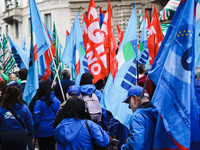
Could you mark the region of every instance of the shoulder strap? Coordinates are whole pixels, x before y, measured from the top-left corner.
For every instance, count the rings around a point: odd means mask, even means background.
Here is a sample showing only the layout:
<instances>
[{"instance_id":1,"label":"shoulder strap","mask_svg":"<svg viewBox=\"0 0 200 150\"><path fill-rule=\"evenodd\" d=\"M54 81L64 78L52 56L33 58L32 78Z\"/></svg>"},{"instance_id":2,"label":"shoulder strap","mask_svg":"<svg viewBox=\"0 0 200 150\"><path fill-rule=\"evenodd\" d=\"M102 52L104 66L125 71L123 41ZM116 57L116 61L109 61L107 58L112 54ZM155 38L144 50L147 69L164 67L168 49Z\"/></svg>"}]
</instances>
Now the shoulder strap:
<instances>
[{"instance_id":1,"label":"shoulder strap","mask_svg":"<svg viewBox=\"0 0 200 150\"><path fill-rule=\"evenodd\" d=\"M57 114L51 105L50 103L50 106L55 114L56 115Z\"/></svg>"},{"instance_id":2,"label":"shoulder strap","mask_svg":"<svg viewBox=\"0 0 200 150\"><path fill-rule=\"evenodd\" d=\"M13 110L9 109L9 110L20 124L24 129L25 130L26 129L23 123L19 117L17 116Z\"/></svg>"},{"instance_id":3,"label":"shoulder strap","mask_svg":"<svg viewBox=\"0 0 200 150\"><path fill-rule=\"evenodd\" d=\"M87 120L86 119L85 123L88 131L91 136L91 131L88 124Z\"/></svg>"}]
</instances>

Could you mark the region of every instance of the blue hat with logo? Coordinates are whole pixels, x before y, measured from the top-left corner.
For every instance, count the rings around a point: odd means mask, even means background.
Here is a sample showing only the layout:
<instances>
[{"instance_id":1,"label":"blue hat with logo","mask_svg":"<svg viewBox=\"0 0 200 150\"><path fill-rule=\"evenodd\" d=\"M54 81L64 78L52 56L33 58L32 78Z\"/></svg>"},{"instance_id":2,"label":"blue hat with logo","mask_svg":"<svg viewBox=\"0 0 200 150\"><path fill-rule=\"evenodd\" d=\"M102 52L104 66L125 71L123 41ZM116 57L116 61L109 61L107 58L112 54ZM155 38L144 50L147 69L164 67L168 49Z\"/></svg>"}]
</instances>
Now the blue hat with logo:
<instances>
[{"instance_id":1,"label":"blue hat with logo","mask_svg":"<svg viewBox=\"0 0 200 150\"><path fill-rule=\"evenodd\" d=\"M143 88L139 86L135 86L131 87L128 91L127 98L122 102L129 103L128 99L129 97L134 95L139 96L142 94Z\"/></svg>"},{"instance_id":2,"label":"blue hat with logo","mask_svg":"<svg viewBox=\"0 0 200 150\"><path fill-rule=\"evenodd\" d=\"M75 86L77 85L73 85L68 88L68 92L67 93L71 96L79 96L80 95L80 91L79 87Z\"/></svg>"}]
</instances>

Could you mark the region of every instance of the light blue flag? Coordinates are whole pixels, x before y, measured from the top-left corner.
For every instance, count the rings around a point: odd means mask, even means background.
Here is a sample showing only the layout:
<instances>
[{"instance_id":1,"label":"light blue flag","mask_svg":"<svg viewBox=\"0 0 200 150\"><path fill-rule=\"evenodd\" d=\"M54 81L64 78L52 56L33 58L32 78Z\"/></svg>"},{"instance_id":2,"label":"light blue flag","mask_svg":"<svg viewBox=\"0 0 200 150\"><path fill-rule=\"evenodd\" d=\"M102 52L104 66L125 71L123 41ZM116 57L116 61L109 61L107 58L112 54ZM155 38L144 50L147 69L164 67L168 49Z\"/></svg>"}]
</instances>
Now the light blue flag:
<instances>
[{"instance_id":1,"label":"light blue flag","mask_svg":"<svg viewBox=\"0 0 200 150\"><path fill-rule=\"evenodd\" d=\"M27 52L26 52L11 39L8 33L7 33L11 48L12 52L17 63L19 68L21 69L23 68L27 68L28 70L29 62L29 57Z\"/></svg>"},{"instance_id":2,"label":"light blue flag","mask_svg":"<svg viewBox=\"0 0 200 150\"><path fill-rule=\"evenodd\" d=\"M141 37L139 49L140 53L138 55L138 60L139 64L143 64L145 65L145 69L150 69L149 56L148 45L147 41L147 37L146 26L145 21L143 21L143 28L141 33Z\"/></svg>"},{"instance_id":3,"label":"light blue flag","mask_svg":"<svg viewBox=\"0 0 200 150\"><path fill-rule=\"evenodd\" d=\"M111 112L115 119L119 120L120 122L129 128L129 124L130 118L132 114L132 110L128 108L128 104L122 102L127 98L127 96L129 88L135 85L136 81L136 68L137 46L137 23L136 8L135 6L131 16L131 17L127 26L126 32L118 53L114 62L105 87L102 96L100 103L101 107Z\"/></svg>"},{"instance_id":4,"label":"light blue flag","mask_svg":"<svg viewBox=\"0 0 200 150\"><path fill-rule=\"evenodd\" d=\"M24 35L23 45L22 43L22 49L28 53L26 47L26 39Z\"/></svg>"},{"instance_id":5,"label":"light blue flag","mask_svg":"<svg viewBox=\"0 0 200 150\"><path fill-rule=\"evenodd\" d=\"M78 17L79 13L76 16L74 23L69 36L68 37L64 51L62 55L61 61L67 65L73 70L73 74L77 75L76 76L75 79L75 83L78 87L80 84L80 80L83 73L89 72L85 49L84 46L82 35L80 24Z\"/></svg>"},{"instance_id":6,"label":"light blue flag","mask_svg":"<svg viewBox=\"0 0 200 150\"><path fill-rule=\"evenodd\" d=\"M48 50L49 46L51 45L45 30L39 13L37 5L35 1L36 0L29 0L30 14L32 30L33 32L33 37L35 41L36 39L37 58L38 58L43 54L44 54L45 51Z\"/></svg>"},{"instance_id":7,"label":"light blue flag","mask_svg":"<svg viewBox=\"0 0 200 150\"><path fill-rule=\"evenodd\" d=\"M199 68L200 66L200 0L197 2L196 11L196 24L195 39L195 64L196 64L195 66Z\"/></svg>"},{"instance_id":8,"label":"light blue flag","mask_svg":"<svg viewBox=\"0 0 200 150\"><path fill-rule=\"evenodd\" d=\"M152 101L153 105L155 106L160 114L162 120L157 121L163 123L165 129L160 128L162 124L157 124L157 131L167 131L173 141L171 140L174 144L169 145L169 136L163 136L164 139L154 138L154 145L153 149L160 149L174 148L174 145L179 149L189 150L191 141L195 135L193 134L199 129L197 121L198 116L197 109L197 103L195 95L194 82L195 72L194 49L195 26L194 11L194 0L182 0L173 18L169 27L166 35L156 56L149 74L150 77L156 85L156 89L153 96ZM164 135L163 133L156 132L155 138L157 134ZM162 140L163 142L158 141Z\"/></svg>"},{"instance_id":9,"label":"light blue flag","mask_svg":"<svg viewBox=\"0 0 200 150\"><path fill-rule=\"evenodd\" d=\"M46 63L45 59L44 54L40 56L39 61L39 73L40 75L44 75L45 74L45 70L47 67L46 68Z\"/></svg>"},{"instance_id":10,"label":"light blue flag","mask_svg":"<svg viewBox=\"0 0 200 150\"><path fill-rule=\"evenodd\" d=\"M31 21L31 30L32 28L31 37L31 44L30 57L29 68L28 72L27 79L23 95L23 98L27 104L28 106L30 103L30 102L36 93L38 88L39 88L38 73L38 62L37 62L41 55L43 55L46 50L50 47L50 42L48 38L45 30L41 20L40 16L35 0L29 0L30 11Z\"/></svg>"}]
</instances>

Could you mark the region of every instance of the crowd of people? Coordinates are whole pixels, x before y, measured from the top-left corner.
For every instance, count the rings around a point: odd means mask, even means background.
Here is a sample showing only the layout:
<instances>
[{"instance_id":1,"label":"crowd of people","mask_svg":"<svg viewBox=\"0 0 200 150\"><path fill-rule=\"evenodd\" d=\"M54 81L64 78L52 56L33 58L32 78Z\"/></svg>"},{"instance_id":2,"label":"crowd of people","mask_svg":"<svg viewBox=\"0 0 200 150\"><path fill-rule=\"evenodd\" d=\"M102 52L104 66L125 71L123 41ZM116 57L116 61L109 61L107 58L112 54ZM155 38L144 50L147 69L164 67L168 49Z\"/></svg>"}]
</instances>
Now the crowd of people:
<instances>
[{"instance_id":1,"label":"crowd of people","mask_svg":"<svg viewBox=\"0 0 200 150\"><path fill-rule=\"evenodd\" d=\"M71 74L69 69L64 69L62 72L63 79L61 81L61 87L58 83L54 84L52 80L43 81L39 76L39 87L29 106L25 102L22 97L26 81L27 73L27 69L22 69L16 73L12 73L8 76L1 71L0 92L1 90L0 109L0 145L1 150L33 150L36 144L38 144L40 150L95 150L101 149L108 150L116 150L120 149L125 150L151 150L153 145L153 140L158 114L155 107L150 102L155 86L149 78L147 81L146 91L143 90L144 82L146 81L147 75L144 65L139 65L139 80L136 86L131 87L128 92L127 98L122 102L129 104L127 108L133 111L130 121L130 129L129 129L112 116L112 113L101 108L100 105L101 95L106 83L107 77L103 80L99 80L96 84L93 84L93 76L89 73L85 73L82 75L79 88L70 78Z\"/></svg>"}]
</instances>

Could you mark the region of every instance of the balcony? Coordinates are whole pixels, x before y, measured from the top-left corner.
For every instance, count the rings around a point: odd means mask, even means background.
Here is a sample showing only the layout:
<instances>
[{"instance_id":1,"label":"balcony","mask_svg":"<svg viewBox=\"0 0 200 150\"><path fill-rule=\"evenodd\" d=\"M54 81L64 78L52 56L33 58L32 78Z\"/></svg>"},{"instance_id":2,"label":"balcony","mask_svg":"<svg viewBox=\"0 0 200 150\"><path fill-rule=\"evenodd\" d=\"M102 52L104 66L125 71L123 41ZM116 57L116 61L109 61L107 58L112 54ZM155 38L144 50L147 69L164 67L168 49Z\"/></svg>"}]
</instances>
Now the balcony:
<instances>
[{"instance_id":1,"label":"balcony","mask_svg":"<svg viewBox=\"0 0 200 150\"><path fill-rule=\"evenodd\" d=\"M4 16L3 19L6 23L11 25L12 24L15 22L22 22L22 12L21 8L10 8L12 9L8 9L4 12Z\"/></svg>"}]
</instances>

